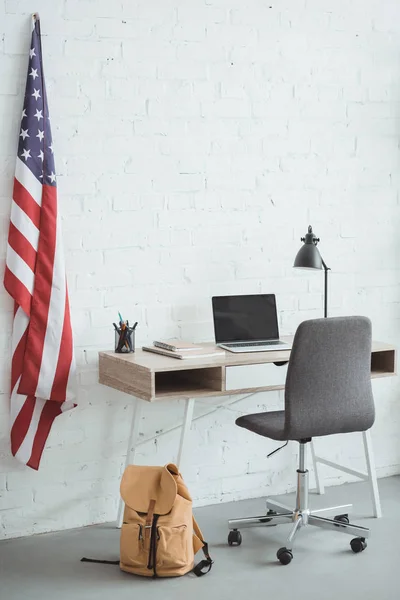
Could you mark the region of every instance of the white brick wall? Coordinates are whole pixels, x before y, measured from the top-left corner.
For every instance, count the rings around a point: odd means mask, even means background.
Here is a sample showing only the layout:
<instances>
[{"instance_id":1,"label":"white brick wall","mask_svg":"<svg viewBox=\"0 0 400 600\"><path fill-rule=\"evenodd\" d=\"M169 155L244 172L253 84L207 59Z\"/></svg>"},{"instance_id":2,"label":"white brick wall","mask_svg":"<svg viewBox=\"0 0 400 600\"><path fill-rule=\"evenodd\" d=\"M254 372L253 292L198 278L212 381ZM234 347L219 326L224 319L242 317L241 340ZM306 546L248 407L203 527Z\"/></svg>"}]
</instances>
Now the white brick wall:
<instances>
[{"instance_id":1,"label":"white brick wall","mask_svg":"<svg viewBox=\"0 0 400 600\"><path fill-rule=\"evenodd\" d=\"M118 489L132 408L131 398L97 385L97 351L111 346L117 311L138 322L138 344L160 337L178 335L201 341L212 338L211 294L270 291L277 293L282 333L292 333L301 320L321 315L323 278L321 273L293 272L292 262L309 222L321 238L321 251L332 270L330 277L330 305L332 315L363 313L372 318L375 338L398 344L400 331L399 194L400 75L398 65L400 46L400 5L394 0L269 0L137 0L36 0L1 0L0 5L0 198L1 260L4 264L12 179L29 44L29 15L33 8L41 12L45 68L53 127L79 377L79 408L55 421L39 473L26 470L10 457L8 437L8 373L12 303L4 291L0 292L1 353L0 418L0 537L10 537L112 520L116 511ZM265 457L277 444L249 434L233 425L235 417L245 412L282 407L282 395L270 394L235 401L229 408L218 408L219 400L199 401L183 470L197 505L281 492L294 487L295 445L267 462ZM378 418L373 432L379 476L400 472L400 382L395 378L374 382ZM175 459L182 402L145 406L138 461L157 465ZM317 443L322 454L362 468L362 444L356 435ZM332 485L349 479L327 469L325 475Z\"/></svg>"}]
</instances>

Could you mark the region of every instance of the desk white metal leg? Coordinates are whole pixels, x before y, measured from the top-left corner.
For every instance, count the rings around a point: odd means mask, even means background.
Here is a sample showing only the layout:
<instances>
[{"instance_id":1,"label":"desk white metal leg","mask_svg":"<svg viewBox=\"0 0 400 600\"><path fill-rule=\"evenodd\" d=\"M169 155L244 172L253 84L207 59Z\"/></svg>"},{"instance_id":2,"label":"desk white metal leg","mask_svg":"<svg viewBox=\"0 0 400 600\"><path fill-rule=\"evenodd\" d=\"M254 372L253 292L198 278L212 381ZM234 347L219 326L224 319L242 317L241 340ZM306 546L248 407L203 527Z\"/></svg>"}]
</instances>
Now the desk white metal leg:
<instances>
[{"instance_id":1,"label":"desk white metal leg","mask_svg":"<svg viewBox=\"0 0 400 600\"><path fill-rule=\"evenodd\" d=\"M314 445L314 441L312 439L310 444L311 448L311 453L314 472L314 477L315 475L317 493L321 495L325 493L324 484L321 476L318 470L318 462L315 451Z\"/></svg>"},{"instance_id":2,"label":"desk white metal leg","mask_svg":"<svg viewBox=\"0 0 400 600\"><path fill-rule=\"evenodd\" d=\"M368 431L363 432L363 440L366 460L367 466L368 480L370 487L371 494L374 512L374 516L379 519L382 515L379 492L376 473L376 469L373 450L372 443L371 434L370 430L366 430Z\"/></svg>"},{"instance_id":3,"label":"desk white metal leg","mask_svg":"<svg viewBox=\"0 0 400 600\"><path fill-rule=\"evenodd\" d=\"M186 400L185 408L183 425L182 427L180 441L177 459L177 467L180 468L184 449L187 439L187 435L190 431L194 408L195 399L191 398Z\"/></svg>"},{"instance_id":4,"label":"desk white metal leg","mask_svg":"<svg viewBox=\"0 0 400 600\"><path fill-rule=\"evenodd\" d=\"M140 398L136 398L135 401L132 418L130 431L125 465L125 470L128 465L133 463L135 454L136 447L139 435L139 431L141 418L143 402ZM123 517L123 503L121 497L119 499L117 521L117 527L121 528Z\"/></svg>"}]
</instances>

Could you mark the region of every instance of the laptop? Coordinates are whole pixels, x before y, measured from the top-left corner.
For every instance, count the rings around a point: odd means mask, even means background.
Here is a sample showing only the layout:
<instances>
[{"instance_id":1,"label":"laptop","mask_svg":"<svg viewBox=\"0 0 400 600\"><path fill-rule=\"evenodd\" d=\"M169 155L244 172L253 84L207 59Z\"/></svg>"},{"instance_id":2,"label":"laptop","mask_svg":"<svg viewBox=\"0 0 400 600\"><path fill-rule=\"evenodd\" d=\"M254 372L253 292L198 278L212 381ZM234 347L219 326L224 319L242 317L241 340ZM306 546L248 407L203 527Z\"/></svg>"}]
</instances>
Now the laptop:
<instances>
[{"instance_id":1,"label":"laptop","mask_svg":"<svg viewBox=\"0 0 400 600\"><path fill-rule=\"evenodd\" d=\"M279 335L275 294L260 294L258 295L216 296L212 298L213 315L216 344L220 347L231 352L260 352L291 349L291 345L280 340Z\"/></svg>"}]
</instances>

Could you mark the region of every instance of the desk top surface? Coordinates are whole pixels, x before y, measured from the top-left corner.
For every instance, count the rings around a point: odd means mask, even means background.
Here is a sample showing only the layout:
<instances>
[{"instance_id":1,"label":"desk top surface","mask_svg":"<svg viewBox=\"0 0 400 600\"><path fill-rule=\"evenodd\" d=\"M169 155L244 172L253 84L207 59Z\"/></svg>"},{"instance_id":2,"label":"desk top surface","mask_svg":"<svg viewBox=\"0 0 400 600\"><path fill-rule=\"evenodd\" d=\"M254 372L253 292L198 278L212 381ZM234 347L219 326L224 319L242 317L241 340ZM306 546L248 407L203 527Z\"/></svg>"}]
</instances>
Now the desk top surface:
<instances>
[{"instance_id":1,"label":"desk top surface","mask_svg":"<svg viewBox=\"0 0 400 600\"><path fill-rule=\"evenodd\" d=\"M117 361L121 364L125 363L129 363L136 366L139 371L143 370L151 372L163 372L213 367L258 364L266 363L285 362L289 360L290 354L290 350L284 350L263 352L233 353L225 351L223 355L209 358L177 359L137 349L134 353L126 354L119 354L112 351L104 351L99 353L100 356ZM372 351L375 352L395 350L395 346L385 343L372 341ZM200 345L211 348L210 350L215 348L215 343L203 343ZM282 336L281 339L290 343L293 339L293 336Z\"/></svg>"}]
</instances>

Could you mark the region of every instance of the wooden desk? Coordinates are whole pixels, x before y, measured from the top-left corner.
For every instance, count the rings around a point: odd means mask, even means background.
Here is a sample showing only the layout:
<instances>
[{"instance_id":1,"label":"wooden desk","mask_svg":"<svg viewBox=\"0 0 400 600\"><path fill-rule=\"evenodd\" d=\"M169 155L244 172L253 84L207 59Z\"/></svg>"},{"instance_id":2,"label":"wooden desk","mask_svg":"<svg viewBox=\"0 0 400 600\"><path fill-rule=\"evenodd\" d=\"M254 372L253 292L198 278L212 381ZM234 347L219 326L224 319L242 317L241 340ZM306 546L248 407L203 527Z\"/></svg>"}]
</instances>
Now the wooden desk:
<instances>
[{"instance_id":1,"label":"wooden desk","mask_svg":"<svg viewBox=\"0 0 400 600\"><path fill-rule=\"evenodd\" d=\"M290 356L290 350L270 352L240 353L236 354L225 352L222 357L180 360L138 350L134 353L125 355L111 351L99 353L99 382L110 387L124 392L135 397L136 401L128 444L126 464L132 464L138 439L142 402L166 401L170 398L186 398L184 419L181 433L177 464L180 464L185 444L192 420L195 398L217 396L226 396L245 393L280 390L284 389L288 361ZM367 466L367 473L356 471L316 456L313 443L311 448L318 493L324 493L323 484L318 472L318 464L321 463L357 476L370 482L375 516L380 516L381 511L370 435L369 431L363 434ZM396 350L392 345L373 341L371 356L371 377L376 378L396 375ZM118 519L122 517L121 504ZM209 348L214 348L214 344L208 344ZM292 338L283 338L290 342Z\"/></svg>"}]
</instances>

